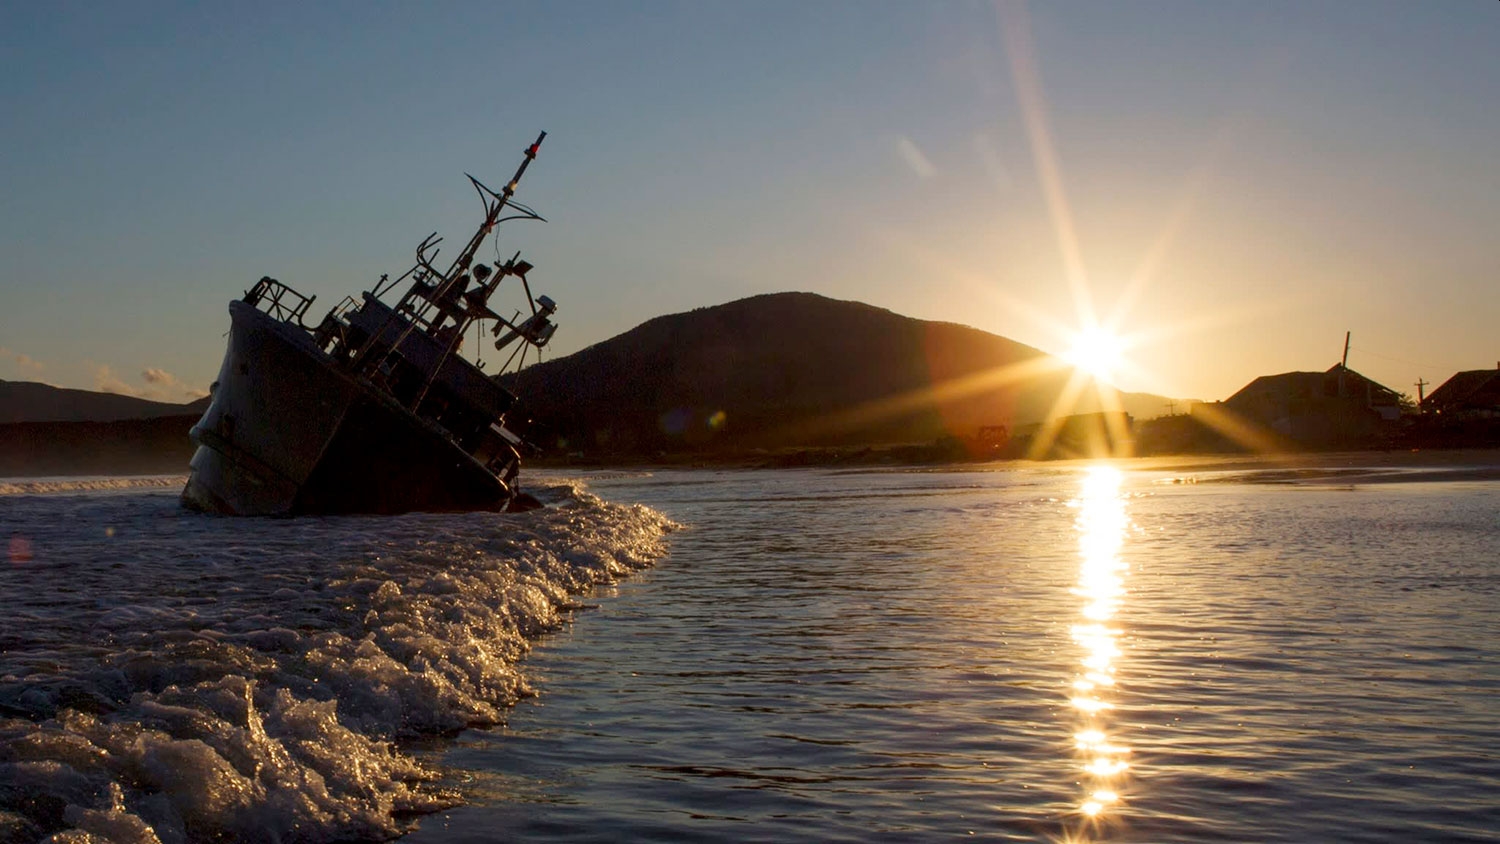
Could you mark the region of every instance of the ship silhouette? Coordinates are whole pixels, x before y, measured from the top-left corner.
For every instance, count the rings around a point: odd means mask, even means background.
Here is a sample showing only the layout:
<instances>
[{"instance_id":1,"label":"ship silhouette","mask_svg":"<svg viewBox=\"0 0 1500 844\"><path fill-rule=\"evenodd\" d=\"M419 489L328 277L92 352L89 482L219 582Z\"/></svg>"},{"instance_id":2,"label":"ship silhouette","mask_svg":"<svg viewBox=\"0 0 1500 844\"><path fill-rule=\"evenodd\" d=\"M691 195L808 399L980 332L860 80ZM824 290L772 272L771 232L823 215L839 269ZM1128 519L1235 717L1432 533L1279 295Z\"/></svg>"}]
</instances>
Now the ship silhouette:
<instances>
[{"instance_id":1,"label":"ship silhouette","mask_svg":"<svg viewBox=\"0 0 1500 844\"><path fill-rule=\"evenodd\" d=\"M434 232L417 247L415 265L395 281L385 276L358 300L347 297L312 327L302 321L314 300L267 276L229 306L231 322L226 351L208 408L190 432L196 447L182 501L189 508L234 516L526 509L540 504L518 488L521 454L526 449L514 394L499 384L497 375L524 367L529 350L544 348L555 331L555 304L547 296L533 296L526 276L534 267L518 255L488 263L475 259L479 250L503 221L543 218L512 197L547 133L540 133L511 179L498 193L468 175L486 210L482 223L445 271L435 266L440 238ZM511 355L499 372L488 374L461 353L462 339L470 329L490 331L496 349ZM524 294L526 310L507 318L491 308L491 299L507 279ZM404 282L410 283L394 306L382 299Z\"/></svg>"}]
</instances>

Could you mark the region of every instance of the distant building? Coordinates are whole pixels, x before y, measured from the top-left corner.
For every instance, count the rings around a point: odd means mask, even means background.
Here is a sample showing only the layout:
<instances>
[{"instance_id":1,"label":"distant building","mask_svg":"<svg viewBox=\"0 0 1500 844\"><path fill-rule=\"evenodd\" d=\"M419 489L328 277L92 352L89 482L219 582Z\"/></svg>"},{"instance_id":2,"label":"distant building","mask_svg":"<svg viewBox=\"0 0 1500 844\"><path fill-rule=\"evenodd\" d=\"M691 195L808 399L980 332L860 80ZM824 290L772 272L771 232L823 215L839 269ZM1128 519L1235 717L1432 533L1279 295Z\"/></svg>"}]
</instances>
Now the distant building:
<instances>
[{"instance_id":1,"label":"distant building","mask_svg":"<svg viewBox=\"0 0 1500 844\"><path fill-rule=\"evenodd\" d=\"M1401 417L1401 395L1339 363L1324 372L1292 372L1258 377L1221 404L1240 419L1266 429L1299 445L1314 446L1351 446L1370 442L1388 432Z\"/></svg>"},{"instance_id":2,"label":"distant building","mask_svg":"<svg viewBox=\"0 0 1500 844\"><path fill-rule=\"evenodd\" d=\"M1500 363L1495 369L1458 372L1447 380L1422 402L1422 410L1426 413L1454 419L1479 419L1500 418Z\"/></svg>"}]
</instances>

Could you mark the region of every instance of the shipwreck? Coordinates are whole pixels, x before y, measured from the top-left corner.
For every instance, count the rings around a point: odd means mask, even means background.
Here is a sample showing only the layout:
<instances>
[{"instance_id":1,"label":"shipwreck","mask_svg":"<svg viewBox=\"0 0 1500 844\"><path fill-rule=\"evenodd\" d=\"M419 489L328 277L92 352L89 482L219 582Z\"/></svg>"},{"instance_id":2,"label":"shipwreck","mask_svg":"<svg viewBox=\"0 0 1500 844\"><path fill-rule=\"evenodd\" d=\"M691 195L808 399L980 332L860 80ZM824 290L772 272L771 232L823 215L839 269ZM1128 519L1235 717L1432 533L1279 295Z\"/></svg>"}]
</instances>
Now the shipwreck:
<instances>
[{"instance_id":1,"label":"shipwreck","mask_svg":"<svg viewBox=\"0 0 1500 844\"><path fill-rule=\"evenodd\" d=\"M181 501L194 510L236 515L282 515L524 509L540 504L518 488L522 452L528 449L516 396L502 386L498 376L526 365L528 350L539 352L553 336L555 304L547 296L533 296L527 275L533 268L519 253L487 263L476 256L502 222L544 219L513 194L547 134L542 131L510 180L498 193L468 175L485 209L482 223L445 270L436 266L440 239L435 232L418 245L415 264L396 280L385 275L358 300L348 296L313 326L303 320L314 300L267 276L228 306L231 320L226 351L207 411L190 432L197 447ZM492 374L463 354L462 344L471 329L508 359ZM492 309L491 300L505 281L525 304L508 317ZM405 291L393 305L381 298L408 281Z\"/></svg>"}]
</instances>

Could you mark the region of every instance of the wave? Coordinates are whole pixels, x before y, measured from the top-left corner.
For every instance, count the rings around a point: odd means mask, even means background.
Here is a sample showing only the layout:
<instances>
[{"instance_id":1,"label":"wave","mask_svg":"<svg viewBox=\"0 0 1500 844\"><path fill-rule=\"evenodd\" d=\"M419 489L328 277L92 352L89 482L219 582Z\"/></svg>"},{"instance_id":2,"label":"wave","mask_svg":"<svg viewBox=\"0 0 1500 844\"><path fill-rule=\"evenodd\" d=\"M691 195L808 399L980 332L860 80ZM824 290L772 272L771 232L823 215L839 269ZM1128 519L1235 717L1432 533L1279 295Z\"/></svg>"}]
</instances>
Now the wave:
<instances>
[{"instance_id":1,"label":"wave","mask_svg":"<svg viewBox=\"0 0 1500 844\"><path fill-rule=\"evenodd\" d=\"M96 491L150 489L185 486L187 475L168 476L106 477L23 479L0 479L0 496Z\"/></svg>"},{"instance_id":2,"label":"wave","mask_svg":"<svg viewBox=\"0 0 1500 844\"><path fill-rule=\"evenodd\" d=\"M516 666L532 638L561 624L578 595L650 564L662 554L672 523L654 510L606 502L571 484L539 491L552 506L531 513L248 520L185 514L161 496L101 496L80 511L75 499L61 499L82 522L65 526L41 497L23 509L12 537L23 535L31 553L0 568L0 589L24 596L0 632L0 840L160 842L383 840L405 832L408 816L454 805L458 796L436 784L438 774L399 748L397 740L499 722L505 709L532 690Z\"/></svg>"}]
</instances>

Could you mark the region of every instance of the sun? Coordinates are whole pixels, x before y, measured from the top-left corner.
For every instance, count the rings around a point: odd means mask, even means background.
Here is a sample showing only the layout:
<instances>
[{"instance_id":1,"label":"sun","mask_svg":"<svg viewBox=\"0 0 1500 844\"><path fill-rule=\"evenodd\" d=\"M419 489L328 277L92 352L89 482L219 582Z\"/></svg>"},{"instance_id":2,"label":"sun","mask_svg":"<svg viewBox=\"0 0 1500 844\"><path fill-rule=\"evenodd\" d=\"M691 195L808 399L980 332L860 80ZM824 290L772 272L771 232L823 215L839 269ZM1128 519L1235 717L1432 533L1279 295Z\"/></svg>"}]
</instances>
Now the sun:
<instances>
[{"instance_id":1,"label":"sun","mask_svg":"<svg viewBox=\"0 0 1500 844\"><path fill-rule=\"evenodd\" d=\"M1124 363L1124 344L1120 337L1101 327L1096 327L1082 330L1074 336L1070 349L1064 356L1065 360L1076 369L1104 382L1111 382Z\"/></svg>"}]
</instances>

